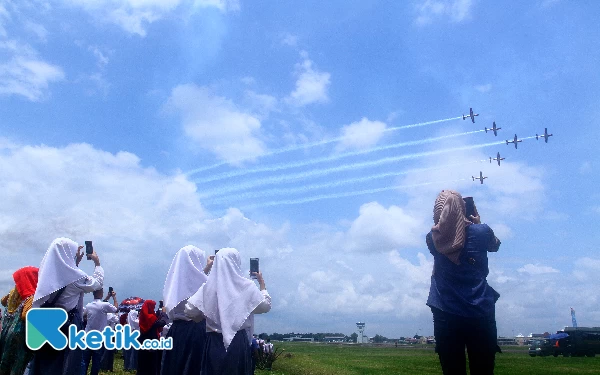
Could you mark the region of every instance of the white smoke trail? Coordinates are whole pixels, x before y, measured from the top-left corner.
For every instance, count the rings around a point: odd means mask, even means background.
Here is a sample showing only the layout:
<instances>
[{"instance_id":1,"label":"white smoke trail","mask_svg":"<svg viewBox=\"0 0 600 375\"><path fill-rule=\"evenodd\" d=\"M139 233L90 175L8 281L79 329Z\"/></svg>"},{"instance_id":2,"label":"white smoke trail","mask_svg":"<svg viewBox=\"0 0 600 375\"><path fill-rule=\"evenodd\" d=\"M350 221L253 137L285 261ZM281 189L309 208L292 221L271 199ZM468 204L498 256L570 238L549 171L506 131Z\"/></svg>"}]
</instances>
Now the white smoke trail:
<instances>
[{"instance_id":1,"label":"white smoke trail","mask_svg":"<svg viewBox=\"0 0 600 375\"><path fill-rule=\"evenodd\" d=\"M389 177L394 177L411 173L423 172L450 168L454 166L460 166L477 163L488 162L487 158L475 161L447 164L440 166L425 168L418 168L395 172L389 172L359 177L316 184L305 185L296 187L271 189L254 192L249 192L227 196L202 202L206 205L218 205L224 203L228 203L253 198L267 197L279 195L287 195L299 193L304 193L319 189L339 187L345 185L359 183Z\"/></svg>"},{"instance_id":2,"label":"white smoke trail","mask_svg":"<svg viewBox=\"0 0 600 375\"><path fill-rule=\"evenodd\" d=\"M343 193L329 194L325 194L303 198L286 200L272 201L260 204L255 204L241 207L242 210L281 205L290 205L306 203L326 199L334 199L353 196L369 194L398 189L425 186L435 184L456 182L470 180L463 178L459 179L442 181L436 181L418 184L394 186L347 192Z\"/></svg>"},{"instance_id":3,"label":"white smoke trail","mask_svg":"<svg viewBox=\"0 0 600 375\"><path fill-rule=\"evenodd\" d=\"M300 167L337 160L343 158L361 155L391 149L424 144L430 143L450 138L482 132L485 130L471 131L413 141L408 141L394 144L386 145L334 155L301 161L284 163L275 165L242 170L238 170L202 179L193 180L195 183L200 184L236 177L243 176L249 174L263 172L271 172Z\"/></svg>"},{"instance_id":4,"label":"white smoke trail","mask_svg":"<svg viewBox=\"0 0 600 375\"><path fill-rule=\"evenodd\" d=\"M487 147L506 143L503 141L497 141L495 142L445 149L416 153L384 158L370 161L347 164L329 168L321 169L316 169L293 174L289 174L253 180L244 184L237 183L233 186L227 188L221 187L200 195L203 198L225 195L232 192L247 190L255 187L304 179L312 177L316 177L345 171L371 167L401 161L453 152Z\"/></svg>"},{"instance_id":5,"label":"white smoke trail","mask_svg":"<svg viewBox=\"0 0 600 375\"><path fill-rule=\"evenodd\" d=\"M340 141L344 139L344 136L343 136L321 141L285 147L267 152L261 155L261 157L270 156L302 149L306 149L331 143ZM383 131L386 132L394 131L435 124L460 119L463 117L461 116L425 122L393 127L387 128ZM217 168L221 166L229 164L233 162L240 162L251 158L241 158L233 161L221 162L212 165L191 170L184 174L188 176L201 172Z\"/></svg>"}]
</instances>

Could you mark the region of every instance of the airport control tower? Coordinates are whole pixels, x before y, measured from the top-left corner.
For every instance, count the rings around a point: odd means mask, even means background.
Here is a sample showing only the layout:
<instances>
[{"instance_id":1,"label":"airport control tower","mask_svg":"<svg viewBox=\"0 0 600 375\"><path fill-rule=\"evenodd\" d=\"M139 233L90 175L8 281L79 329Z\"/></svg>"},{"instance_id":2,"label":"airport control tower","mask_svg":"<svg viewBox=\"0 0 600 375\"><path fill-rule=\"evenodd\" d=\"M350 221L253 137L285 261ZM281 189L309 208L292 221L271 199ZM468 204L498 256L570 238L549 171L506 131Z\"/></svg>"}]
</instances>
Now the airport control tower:
<instances>
[{"instance_id":1,"label":"airport control tower","mask_svg":"<svg viewBox=\"0 0 600 375\"><path fill-rule=\"evenodd\" d=\"M364 333L365 323L363 322L360 322L356 323L359 333L357 340L357 342L362 344L364 341Z\"/></svg>"}]
</instances>

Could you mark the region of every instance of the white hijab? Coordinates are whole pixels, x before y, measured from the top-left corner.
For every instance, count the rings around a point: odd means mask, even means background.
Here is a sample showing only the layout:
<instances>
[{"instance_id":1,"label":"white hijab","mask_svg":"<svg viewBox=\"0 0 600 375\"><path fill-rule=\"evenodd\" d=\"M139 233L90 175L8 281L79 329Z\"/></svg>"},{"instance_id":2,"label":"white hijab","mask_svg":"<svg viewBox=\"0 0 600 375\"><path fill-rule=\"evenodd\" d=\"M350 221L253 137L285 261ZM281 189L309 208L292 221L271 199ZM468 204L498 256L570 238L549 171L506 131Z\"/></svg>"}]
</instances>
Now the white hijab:
<instances>
[{"instance_id":1,"label":"white hijab","mask_svg":"<svg viewBox=\"0 0 600 375\"><path fill-rule=\"evenodd\" d=\"M87 277L86 273L77 267L75 261L78 245L77 243L67 238L58 238L51 243L39 267L39 276L37 288L34 297L33 307L39 307L47 300L49 295L58 290L80 279Z\"/></svg>"},{"instance_id":2,"label":"white hijab","mask_svg":"<svg viewBox=\"0 0 600 375\"><path fill-rule=\"evenodd\" d=\"M138 311L134 310L132 310L128 313L127 320L128 323L131 327L132 331L135 330L139 330L139 315Z\"/></svg>"},{"instance_id":3,"label":"white hijab","mask_svg":"<svg viewBox=\"0 0 600 375\"><path fill-rule=\"evenodd\" d=\"M204 272L204 267L206 264L206 256L204 251L192 245L188 245L180 249L176 254L172 262L168 272L163 291L163 299L167 314L179 304L194 294L207 280L207 276Z\"/></svg>"},{"instance_id":4,"label":"white hijab","mask_svg":"<svg viewBox=\"0 0 600 375\"><path fill-rule=\"evenodd\" d=\"M217 254L208 281L192 296L187 301L198 308L204 315L218 326L222 332L224 345L227 350L237 331L239 331L252 312L265 298L253 281L243 276L241 268L241 262L239 252L232 248L223 248Z\"/></svg>"}]
</instances>

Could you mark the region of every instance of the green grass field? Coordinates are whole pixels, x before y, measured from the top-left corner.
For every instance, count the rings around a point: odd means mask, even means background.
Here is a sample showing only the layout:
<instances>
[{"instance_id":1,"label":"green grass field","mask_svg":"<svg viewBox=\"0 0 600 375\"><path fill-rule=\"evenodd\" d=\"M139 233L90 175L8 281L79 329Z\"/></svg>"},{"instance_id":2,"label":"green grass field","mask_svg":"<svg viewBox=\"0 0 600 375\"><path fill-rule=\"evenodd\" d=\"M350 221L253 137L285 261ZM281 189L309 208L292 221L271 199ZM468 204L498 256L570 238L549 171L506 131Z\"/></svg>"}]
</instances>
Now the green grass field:
<instances>
[{"instance_id":1,"label":"green grass field","mask_svg":"<svg viewBox=\"0 0 600 375\"><path fill-rule=\"evenodd\" d=\"M256 371L257 375L382 375L408 374L441 374L441 369L437 356L431 347L408 348L388 346L370 346L300 343L275 343L275 347L285 349L284 354L274 363L272 371ZM502 347L504 353L496 355L496 374L538 374L542 375L557 374L600 374L600 357L589 358L585 357L567 358L561 357L530 357L525 347ZM122 358L119 353L115 358L115 375L130 374L124 371ZM103 373L107 375L112 373Z\"/></svg>"}]
</instances>

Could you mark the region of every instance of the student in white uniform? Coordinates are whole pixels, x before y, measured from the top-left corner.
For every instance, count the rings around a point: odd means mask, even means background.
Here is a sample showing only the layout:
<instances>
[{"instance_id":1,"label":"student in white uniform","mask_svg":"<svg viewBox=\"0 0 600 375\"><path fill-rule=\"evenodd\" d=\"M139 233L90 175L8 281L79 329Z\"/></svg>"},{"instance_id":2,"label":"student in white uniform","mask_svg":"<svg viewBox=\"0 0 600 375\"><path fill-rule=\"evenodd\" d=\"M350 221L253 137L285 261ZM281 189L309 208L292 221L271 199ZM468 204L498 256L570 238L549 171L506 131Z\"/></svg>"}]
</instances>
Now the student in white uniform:
<instances>
[{"instance_id":1,"label":"student in white uniform","mask_svg":"<svg viewBox=\"0 0 600 375\"><path fill-rule=\"evenodd\" d=\"M103 352L102 357L100 364L100 371L107 371L114 372L114 355L116 351L115 349L109 349L111 350L105 348ZM108 326L114 330L117 324L119 324L119 317L118 313L107 313L107 322ZM108 297L103 300L106 301L108 300Z\"/></svg>"},{"instance_id":2,"label":"student in white uniform","mask_svg":"<svg viewBox=\"0 0 600 375\"><path fill-rule=\"evenodd\" d=\"M55 307L64 309L68 314L68 320L62 327L63 333L67 334L69 325L74 324L80 329L82 328L83 300L84 293L89 293L102 288L104 275L98 256L95 251L88 257L95 263L95 271L91 277L77 267L83 257L82 246L67 238L58 238L51 243L39 267L39 279L32 306L36 308L43 307ZM56 351L47 344L35 353L31 375L80 375L82 360L82 352L78 350L70 350L68 347L61 351Z\"/></svg>"},{"instance_id":3,"label":"student in white uniform","mask_svg":"<svg viewBox=\"0 0 600 375\"><path fill-rule=\"evenodd\" d=\"M242 275L240 253L234 248L224 248L217 253L208 281L187 301L185 313L194 320L206 319L207 339L205 346L202 367L202 375L245 375L250 374L252 370L250 345L254 327L254 315L268 312L271 308L271 298L266 289L264 280L260 272L254 274L260 286L258 288L253 281Z\"/></svg>"},{"instance_id":4,"label":"student in white uniform","mask_svg":"<svg viewBox=\"0 0 600 375\"><path fill-rule=\"evenodd\" d=\"M94 330L102 332L108 325L108 314L114 315L118 309L118 304L115 291L112 295L113 299L113 304L102 300L103 294L103 289L94 291L94 300L86 305L85 309L87 313L87 323L85 331L88 332ZM92 364L90 375L98 375L100 368L101 360L105 350L105 348L94 350L88 348L83 352L82 365L82 375L86 375L91 360Z\"/></svg>"},{"instance_id":5,"label":"student in white uniform","mask_svg":"<svg viewBox=\"0 0 600 375\"><path fill-rule=\"evenodd\" d=\"M214 256L206 258L205 252L194 246L188 245L179 250L176 254L167 275L163 291L164 309L172 323L164 327L168 330L166 337L172 337L174 350L165 350L162 357L161 370L161 375L178 374L185 375L198 374L202 363L202 358L206 336L206 321L194 322L183 313L187 299L195 293L207 280L213 262Z\"/></svg>"},{"instance_id":6,"label":"student in white uniform","mask_svg":"<svg viewBox=\"0 0 600 375\"><path fill-rule=\"evenodd\" d=\"M129 349L123 350L124 364L124 370L128 371L132 371L137 369L137 351L132 347ZM131 328L132 332L140 330L139 323L139 314L137 310L132 310L128 312L127 319L127 323Z\"/></svg>"}]
</instances>

